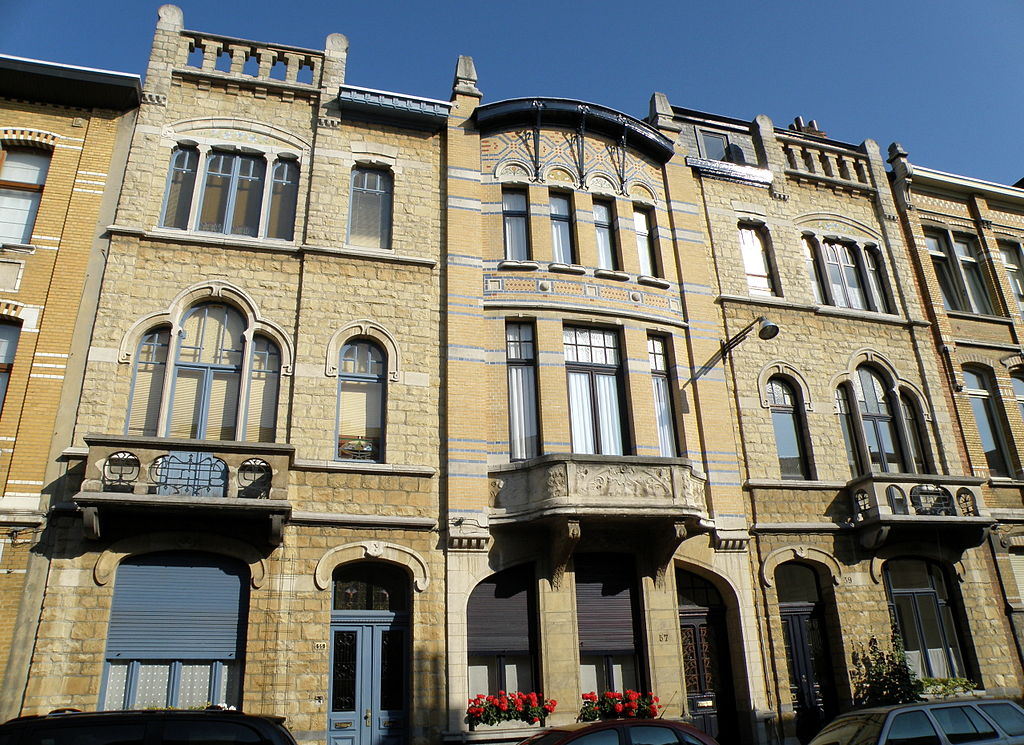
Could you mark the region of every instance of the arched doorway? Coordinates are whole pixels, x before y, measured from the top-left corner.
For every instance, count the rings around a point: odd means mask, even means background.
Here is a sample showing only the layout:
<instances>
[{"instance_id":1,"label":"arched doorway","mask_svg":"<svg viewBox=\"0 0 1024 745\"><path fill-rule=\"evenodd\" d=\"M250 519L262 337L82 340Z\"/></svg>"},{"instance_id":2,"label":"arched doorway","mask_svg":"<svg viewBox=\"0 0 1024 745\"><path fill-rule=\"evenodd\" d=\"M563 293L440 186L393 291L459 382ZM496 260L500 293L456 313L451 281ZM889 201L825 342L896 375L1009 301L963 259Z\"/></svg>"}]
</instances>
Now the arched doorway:
<instances>
[{"instance_id":1,"label":"arched doorway","mask_svg":"<svg viewBox=\"0 0 1024 745\"><path fill-rule=\"evenodd\" d=\"M328 725L330 745L400 745L405 742L408 728L410 593L409 577L403 568L390 563L365 561L345 564L336 569L333 576L333 599L331 619L330 681Z\"/></svg>"},{"instance_id":2,"label":"arched doorway","mask_svg":"<svg viewBox=\"0 0 1024 745\"><path fill-rule=\"evenodd\" d=\"M775 574L780 613L782 622L791 693L796 719L797 738L802 742L808 742L837 712L834 681L826 635L824 631L825 621L824 611L817 574L811 567L795 562L786 562L777 568Z\"/></svg>"},{"instance_id":3,"label":"arched doorway","mask_svg":"<svg viewBox=\"0 0 1024 745\"><path fill-rule=\"evenodd\" d=\"M694 725L723 742L736 739L738 731L735 713L735 697L726 621L726 607L719 592L710 582L688 571L678 570L676 576L678 606L683 655L684 677L688 710Z\"/></svg>"}]
</instances>

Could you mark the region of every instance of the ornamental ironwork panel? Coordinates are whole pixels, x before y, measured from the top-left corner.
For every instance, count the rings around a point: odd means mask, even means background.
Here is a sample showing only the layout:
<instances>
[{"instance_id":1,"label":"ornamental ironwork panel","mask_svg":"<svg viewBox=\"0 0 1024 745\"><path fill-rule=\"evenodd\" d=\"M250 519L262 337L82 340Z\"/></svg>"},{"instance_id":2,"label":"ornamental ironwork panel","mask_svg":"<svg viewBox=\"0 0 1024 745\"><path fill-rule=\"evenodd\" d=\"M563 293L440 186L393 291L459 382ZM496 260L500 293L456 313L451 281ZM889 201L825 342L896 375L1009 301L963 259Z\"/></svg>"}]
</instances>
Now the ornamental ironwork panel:
<instances>
[{"instance_id":1,"label":"ornamental ironwork panel","mask_svg":"<svg viewBox=\"0 0 1024 745\"><path fill-rule=\"evenodd\" d=\"M272 467L265 461L258 458L250 458L241 464L238 471L238 498L269 499L272 482Z\"/></svg>"},{"instance_id":2,"label":"ornamental ironwork panel","mask_svg":"<svg viewBox=\"0 0 1024 745\"><path fill-rule=\"evenodd\" d=\"M331 710L335 712L346 712L355 711L357 663L357 631L335 631L334 635L333 664L333 677Z\"/></svg>"},{"instance_id":3,"label":"ornamental ironwork panel","mask_svg":"<svg viewBox=\"0 0 1024 745\"><path fill-rule=\"evenodd\" d=\"M166 455L156 458L150 468L150 477L157 494L197 497L227 497L227 482L228 472L226 464L220 459L207 453L197 452L172 451Z\"/></svg>"},{"instance_id":4,"label":"ornamental ironwork panel","mask_svg":"<svg viewBox=\"0 0 1024 745\"><path fill-rule=\"evenodd\" d=\"M108 456L103 465L102 472L102 491L111 492L132 493L140 472L140 461L133 453L126 451L119 451Z\"/></svg>"},{"instance_id":5,"label":"ornamental ironwork panel","mask_svg":"<svg viewBox=\"0 0 1024 745\"><path fill-rule=\"evenodd\" d=\"M951 493L943 487L931 485L918 485L911 490L911 501L918 515L947 516L952 516L956 514Z\"/></svg>"}]
</instances>

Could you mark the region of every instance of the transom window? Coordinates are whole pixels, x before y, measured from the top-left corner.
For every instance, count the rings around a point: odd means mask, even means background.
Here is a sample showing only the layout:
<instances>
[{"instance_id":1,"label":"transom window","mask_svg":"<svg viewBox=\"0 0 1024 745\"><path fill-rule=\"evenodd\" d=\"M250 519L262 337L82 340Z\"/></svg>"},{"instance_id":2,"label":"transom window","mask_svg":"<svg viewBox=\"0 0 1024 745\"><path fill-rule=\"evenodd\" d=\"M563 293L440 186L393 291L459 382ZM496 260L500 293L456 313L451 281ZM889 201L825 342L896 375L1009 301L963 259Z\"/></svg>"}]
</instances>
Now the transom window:
<instances>
[{"instance_id":1,"label":"transom window","mask_svg":"<svg viewBox=\"0 0 1024 745\"><path fill-rule=\"evenodd\" d=\"M339 373L338 411L337 415L338 443L337 458L344 460L366 460L379 462L383 460L384 431L385 384L387 362L385 354L379 345L365 340L356 340L343 346L340 352Z\"/></svg>"},{"instance_id":2,"label":"transom window","mask_svg":"<svg viewBox=\"0 0 1024 745\"><path fill-rule=\"evenodd\" d=\"M282 155L271 163L271 178L266 177L268 161L265 156L238 152L226 149L200 149L196 147L179 145L172 151L161 223L162 227L249 237L264 237L292 241L298 191L299 167L295 160ZM203 173L202 180L197 179L198 173Z\"/></svg>"},{"instance_id":3,"label":"transom window","mask_svg":"<svg viewBox=\"0 0 1024 745\"><path fill-rule=\"evenodd\" d=\"M10 147L0 150L0 243L30 244L32 234L50 162L50 152L38 149Z\"/></svg>"},{"instance_id":4,"label":"transom window","mask_svg":"<svg viewBox=\"0 0 1024 745\"><path fill-rule=\"evenodd\" d=\"M990 374L982 369L968 368L963 370L964 380L964 389L968 397L977 427L980 440L990 474L994 476L1010 476L1008 448L1001 423L994 402L994 382Z\"/></svg>"},{"instance_id":5,"label":"transom window","mask_svg":"<svg viewBox=\"0 0 1024 745\"><path fill-rule=\"evenodd\" d=\"M981 270L976 238L953 234L948 231L928 231L926 235L926 244L931 257L940 288L944 307L948 310L987 314L991 314L993 309Z\"/></svg>"},{"instance_id":6,"label":"transom window","mask_svg":"<svg viewBox=\"0 0 1024 745\"><path fill-rule=\"evenodd\" d=\"M574 453L620 455L624 453L621 408L621 365L616 331L577 327L566 327L563 332L564 350L568 381L572 448Z\"/></svg>"},{"instance_id":7,"label":"transom window","mask_svg":"<svg viewBox=\"0 0 1024 745\"><path fill-rule=\"evenodd\" d=\"M355 168L352 175L350 210L347 243L360 247L385 249L390 247L392 208L392 178L390 173L377 169Z\"/></svg>"},{"instance_id":8,"label":"transom window","mask_svg":"<svg viewBox=\"0 0 1024 745\"><path fill-rule=\"evenodd\" d=\"M130 435L222 440L271 441L275 439L280 370L280 352L275 342L256 334L249 343L245 339L250 335L245 318L231 306L219 303L205 303L193 307L183 316L178 333L172 340L169 327L156 328L143 335L136 350L131 399L125 431Z\"/></svg>"},{"instance_id":9,"label":"transom window","mask_svg":"<svg viewBox=\"0 0 1024 745\"><path fill-rule=\"evenodd\" d=\"M398 565L376 561L360 561L342 565L335 570L333 577L333 611L386 611L394 613L408 612L410 606L408 573Z\"/></svg>"},{"instance_id":10,"label":"transom window","mask_svg":"<svg viewBox=\"0 0 1024 745\"><path fill-rule=\"evenodd\" d=\"M862 246L855 243L832 240L819 241L811 235L804 235L804 249L816 302L839 307L888 313L892 312L883 274L882 261L877 246L870 244Z\"/></svg>"}]
</instances>

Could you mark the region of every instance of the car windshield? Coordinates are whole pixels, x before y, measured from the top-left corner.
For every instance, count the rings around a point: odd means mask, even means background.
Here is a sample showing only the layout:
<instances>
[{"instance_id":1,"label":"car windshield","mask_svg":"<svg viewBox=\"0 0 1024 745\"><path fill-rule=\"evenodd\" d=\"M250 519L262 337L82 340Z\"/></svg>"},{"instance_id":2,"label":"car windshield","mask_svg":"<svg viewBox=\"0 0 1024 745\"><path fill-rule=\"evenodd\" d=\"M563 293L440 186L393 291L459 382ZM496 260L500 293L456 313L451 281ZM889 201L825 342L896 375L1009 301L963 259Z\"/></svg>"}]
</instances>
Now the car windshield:
<instances>
[{"instance_id":1,"label":"car windshield","mask_svg":"<svg viewBox=\"0 0 1024 745\"><path fill-rule=\"evenodd\" d=\"M833 721L819 732L811 741L809 745L830 745L834 743L841 745L873 745L877 740L886 717L885 713L874 712L857 714L842 717Z\"/></svg>"}]
</instances>

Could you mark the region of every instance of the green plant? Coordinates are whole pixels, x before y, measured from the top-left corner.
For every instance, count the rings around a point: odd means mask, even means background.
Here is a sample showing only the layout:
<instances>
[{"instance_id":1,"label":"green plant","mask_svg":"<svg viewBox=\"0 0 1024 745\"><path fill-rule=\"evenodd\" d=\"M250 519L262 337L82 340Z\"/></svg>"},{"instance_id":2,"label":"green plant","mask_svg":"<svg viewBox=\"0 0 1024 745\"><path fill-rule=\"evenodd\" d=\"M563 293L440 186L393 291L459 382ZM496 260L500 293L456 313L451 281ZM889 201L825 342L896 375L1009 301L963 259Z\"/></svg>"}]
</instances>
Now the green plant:
<instances>
[{"instance_id":1,"label":"green plant","mask_svg":"<svg viewBox=\"0 0 1024 745\"><path fill-rule=\"evenodd\" d=\"M645 695L628 689L623 693L612 691L607 691L600 696L595 692L586 693L582 695L583 703L577 721L595 721L599 719L630 718L655 718L658 713L660 699L649 692Z\"/></svg>"},{"instance_id":2,"label":"green plant","mask_svg":"<svg viewBox=\"0 0 1024 745\"><path fill-rule=\"evenodd\" d=\"M920 680L923 686L923 693L936 696L947 697L970 692L974 690L976 686L974 682L968 679L959 677L943 678L933 678L925 677Z\"/></svg>"},{"instance_id":3,"label":"green plant","mask_svg":"<svg viewBox=\"0 0 1024 745\"><path fill-rule=\"evenodd\" d=\"M882 649L877 638L873 636L869 639L866 650L862 645L852 654L853 672L854 702L855 706L872 706L913 702L920 700L923 686L909 666L900 636L893 632L891 651Z\"/></svg>"},{"instance_id":4,"label":"green plant","mask_svg":"<svg viewBox=\"0 0 1024 745\"><path fill-rule=\"evenodd\" d=\"M481 694L469 700L465 719L472 727L478 724L493 725L509 721L523 721L529 723L541 723L547 715L555 710L557 703L555 699L547 700L537 693L506 692L502 690L496 695L487 695Z\"/></svg>"}]
</instances>

